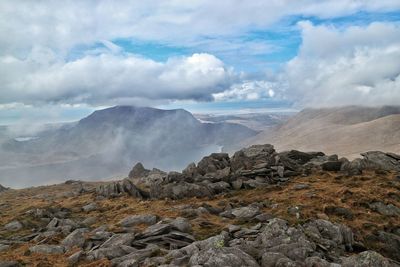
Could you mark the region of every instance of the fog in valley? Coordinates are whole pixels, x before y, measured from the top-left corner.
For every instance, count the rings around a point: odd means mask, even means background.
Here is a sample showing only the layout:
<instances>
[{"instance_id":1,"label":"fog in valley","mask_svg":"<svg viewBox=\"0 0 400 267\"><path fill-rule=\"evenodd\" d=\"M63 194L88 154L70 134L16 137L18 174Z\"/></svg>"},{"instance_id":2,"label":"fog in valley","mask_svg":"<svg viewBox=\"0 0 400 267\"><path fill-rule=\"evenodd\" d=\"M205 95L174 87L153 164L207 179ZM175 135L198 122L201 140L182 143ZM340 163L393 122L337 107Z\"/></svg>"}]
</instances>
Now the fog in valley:
<instances>
[{"instance_id":1,"label":"fog in valley","mask_svg":"<svg viewBox=\"0 0 400 267\"><path fill-rule=\"evenodd\" d=\"M85 118L74 123L25 126L2 127L0 134L1 138L0 163L0 184L15 188L58 183L71 179L94 180L124 178L135 163L142 162L146 168L157 168L167 171L180 171L192 162L196 162L206 155L234 147L243 140L256 135L259 131L251 129L243 125L229 122L223 117L215 121L201 121L197 119L189 112L182 110L162 110L151 108L142 108L127 106L118 106L113 108L97 111ZM276 125L288 116L275 115L274 119L269 119L265 125ZM246 121L250 122L248 115Z\"/></svg>"}]
</instances>

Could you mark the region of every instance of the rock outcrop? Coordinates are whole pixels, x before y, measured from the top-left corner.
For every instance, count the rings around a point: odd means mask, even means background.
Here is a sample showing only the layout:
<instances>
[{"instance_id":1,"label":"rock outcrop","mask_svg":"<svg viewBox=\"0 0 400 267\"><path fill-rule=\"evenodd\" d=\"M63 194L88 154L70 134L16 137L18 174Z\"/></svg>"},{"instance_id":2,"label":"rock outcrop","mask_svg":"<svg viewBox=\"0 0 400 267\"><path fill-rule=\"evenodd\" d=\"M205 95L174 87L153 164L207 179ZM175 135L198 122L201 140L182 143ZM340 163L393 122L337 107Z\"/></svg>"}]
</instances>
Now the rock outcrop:
<instances>
[{"instance_id":1,"label":"rock outcrop","mask_svg":"<svg viewBox=\"0 0 400 267\"><path fill-rule=\"evenodd\" d=\"M351 161L321 152L304 152L293 150L279 153L270 145L257 145L237 151L232 157L225 153L214 153L202 159L197 165L192 163L181 172L164 172L157 169L148 170L138 163L125 180L101 183L95 191L87 190L82 194L60 202L74 202L76 197L82 197L83 201L76 207L53 207L55 200L49 207L31 208L22 215L9 216L0 229L0 256L20 245L25 247L24 257L34 254L35 258L48 257L66 257L70 266L78 266L82 263L94 265L127 266L297 266L345 267L356 266L400 266L400 228L397 223L400 216L398 197L399 182L396 176L399 170L400 156L381 152L368 152L363 154L363 158ZM339 184L331 193L337 201L323 202L323 189ZM358 186L364 182L376 185L373 196L369 197ZM371 216L381 224L382 219L390 222L382 226L372 223ZM375 180L377 173L386 175L383 183ZM375 193L382 186L386 186L378 198ZM326 178L331 180L325 188L321 184ZM340 183L344 179L350 180L349 186ZM360 195L350 202L349 198L356 193ZM292 203L294 193L301 197ZM262 195L255 200L253 193ZM4 265L14 258L7 257ZM366 171L372 175L358 175ZM354 226L362 225L362 232ZM317 208L314 203L324 204ZM108 219L103 222L101 216ZM364 233L364 229L373 229ZM307 207L309 215L305 216Z\"/></svg>"},{"instance_id":2,"label":"rock outcrop","mask_svg":"<svg viewBox=\"0 0 400 267\"><path fill-rule=\"evenodd\" d=\"M10 188L7 188L3 186L0 184L0 193L5 191L9 189Z\"/></svg>"},{"instance_id":3,"label":"rock outcrop","mask_svg":"<svg viewBox=\"0 0 400 267\"><path fill-rule=\"evenodd\" d=\"M365 170L400 171L400 155L374 151L363 153L363 158L350 161L345 158L340 158L336 155L326 155L322 152L303 152L294 150L277 153L272 145L254 145L236 152L231 158L227 153L214 153L205 157L197 164L191 163L181 173L177 172L167 173L157 169L147 170L141 163L137 163L129 174L129 178L122 181L99 186L97 193L105 197L114 197L126 193L132 196L140 198L165 199L163 198L178 199L196 197L209 197L213 195L243 188L254 188L285 183L294 176L307 175L317 171L323 171L342 172L346 175L359 175Z\"/></svg>"}]
</instances>

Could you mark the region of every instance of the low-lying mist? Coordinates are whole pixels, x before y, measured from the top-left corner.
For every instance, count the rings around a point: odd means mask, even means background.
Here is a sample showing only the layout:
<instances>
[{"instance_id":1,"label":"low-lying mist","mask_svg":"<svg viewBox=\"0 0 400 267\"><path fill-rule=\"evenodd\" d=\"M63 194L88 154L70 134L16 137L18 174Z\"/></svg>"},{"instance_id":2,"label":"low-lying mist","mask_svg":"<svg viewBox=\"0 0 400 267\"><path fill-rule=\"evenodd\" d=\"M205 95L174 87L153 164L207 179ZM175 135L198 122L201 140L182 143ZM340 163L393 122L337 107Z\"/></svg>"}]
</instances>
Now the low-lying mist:
<instances>
[{"instance_id":1,"label":"low-lying mist","mask_svg":"<svg viewBox=\"0 0 400 267\"><path fill-rule=\"evenodd\" d=\"M167 171L176 170L180 171L192 162L196 162L204 156L219 151L225 146L229 146L258 133L242 125L227 123L202 123L185 110L164 110L123 106L97 111L74 124L60 125L35 132L35 138L18 141L10 137L3 139L0 151L0 184L15 188L57 183L70 179L95 180L118 178L127 175L132 166L138 162L142 162L146 168L159 168Z\"/></svg>"}]
</instances>

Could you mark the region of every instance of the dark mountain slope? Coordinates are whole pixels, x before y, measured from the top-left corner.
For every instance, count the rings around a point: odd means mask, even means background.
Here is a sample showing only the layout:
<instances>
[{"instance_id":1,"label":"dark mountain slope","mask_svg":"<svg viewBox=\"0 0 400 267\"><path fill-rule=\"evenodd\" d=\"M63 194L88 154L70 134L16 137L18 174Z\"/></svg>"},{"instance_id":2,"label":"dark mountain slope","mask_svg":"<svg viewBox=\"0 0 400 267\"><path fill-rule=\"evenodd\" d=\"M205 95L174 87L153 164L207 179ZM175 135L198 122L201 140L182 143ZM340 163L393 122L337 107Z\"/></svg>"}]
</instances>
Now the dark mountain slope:
<instances>
[{"instance_id":1,"label":"dark mountain slope","mask_svg":"<svg viewBox=\"0 0 400 267\"><path fill-rule=\"evenodd\" d=\"M256 132L242 125L227 123L203 123L198 120L190 113L182 109L172 110L163 110L145 107L118 106L97 111L70 127L61 128L29 141L19 142L12 139L3 145L3 153L11 153L16 157L33 157L32 164L27 164L25 159L24 164L11 169L3 169L0 173L0 179L4 184L16 186L6 181L10 179L19 179L23 184L23 179L29 179L31 184L39 184L45 181L59 181L68 178L81 178L108 177L121 173L125 173L132 163L139 161L150 167L156 167L171 170L179 170L192 161L196 161L206 154L255 135Z\"/></svg>"}]
</instances>

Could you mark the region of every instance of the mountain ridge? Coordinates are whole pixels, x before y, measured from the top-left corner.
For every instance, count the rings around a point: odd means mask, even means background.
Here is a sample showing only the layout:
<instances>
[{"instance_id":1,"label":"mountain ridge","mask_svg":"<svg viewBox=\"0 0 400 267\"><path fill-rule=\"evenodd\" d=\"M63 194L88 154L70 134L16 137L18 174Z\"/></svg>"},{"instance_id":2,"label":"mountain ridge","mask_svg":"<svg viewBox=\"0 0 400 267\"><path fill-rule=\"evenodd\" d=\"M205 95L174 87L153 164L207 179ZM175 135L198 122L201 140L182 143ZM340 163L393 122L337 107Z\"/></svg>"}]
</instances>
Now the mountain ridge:
<instances>
[{"instance_id":1,"label":"mountain ridge","mask_svg":"<svg viewBox=\"0 0 400 267\"><path fill-rule=\"evenodd\" d=\"M26 177L28 173L43 180L46 175L46 166L53 168L48 174L53 182L58 176L78 178L98 178L102 172L104 178L119 174L110 171L119 169L124 172L135 162L141 161L150 166L172 170L179 170L192 161L198 160L202 156L223 146L238 142L248 137L255 135L257 132L241 125L229 123L203 123L198 120L189 112L182 109L166 110L144 107L122 106L116 106L111 108L96 111L70 127L60 129L49 132L38 138L23 142L11 140L3 144L3 153L7 152L14 156L13 164L19 156L24 157L27 165L0 171L0 179ZM99 170L91 173L90 165Z\"/></svg>"},{"instance_id":2,"label":"mountain ridge","mask_svg":"<svg viewBox=\"0 0 400 267\"><path fill-rule=\"evenodd\" d=\"M348 107L317 109L305 109L292 117L285 123L268 131L264 131L244 142L244 145L263 143L273 143L279 150L286 150L295 148L307 151L320 150L352 158L356 157L360 151L375 150L382 150L396 153L400 153L400 106L369 107L349 106Z\"/></svg>"}]
</instances>

